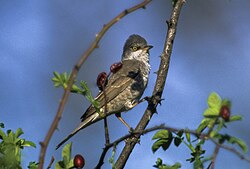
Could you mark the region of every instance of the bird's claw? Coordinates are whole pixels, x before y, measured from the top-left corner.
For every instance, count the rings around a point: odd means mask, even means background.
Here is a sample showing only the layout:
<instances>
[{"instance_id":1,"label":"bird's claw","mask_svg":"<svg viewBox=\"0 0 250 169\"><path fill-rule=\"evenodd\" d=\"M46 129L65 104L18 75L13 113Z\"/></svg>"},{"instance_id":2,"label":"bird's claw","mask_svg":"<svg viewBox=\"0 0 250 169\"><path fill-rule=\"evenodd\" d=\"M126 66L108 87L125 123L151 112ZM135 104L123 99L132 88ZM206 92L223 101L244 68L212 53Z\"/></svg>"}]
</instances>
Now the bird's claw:
<instances>
[{"instance_id":1,"label":"bird's claw","mask_svg":"<svg viewBox=\"0 0 250 169\"><path fill-rule=\"evenodd\" d=\"M130 126L129 133L132 134L134 133L134 129L131 127Z\"/></svg>"}]
</instances>

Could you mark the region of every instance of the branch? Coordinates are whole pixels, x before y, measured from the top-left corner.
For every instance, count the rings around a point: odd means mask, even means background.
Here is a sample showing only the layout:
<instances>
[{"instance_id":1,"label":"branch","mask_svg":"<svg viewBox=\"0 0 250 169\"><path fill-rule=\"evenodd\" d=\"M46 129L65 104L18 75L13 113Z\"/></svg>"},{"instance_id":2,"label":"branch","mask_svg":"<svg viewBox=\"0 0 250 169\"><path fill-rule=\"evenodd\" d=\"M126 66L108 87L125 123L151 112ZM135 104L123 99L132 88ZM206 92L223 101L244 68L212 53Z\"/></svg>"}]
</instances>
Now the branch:
<instances>
[{"instance_id":1,"label":"branch","mask_svg":"<svg viewBox=\"0 0 250 169\"><path fill-rule=\"evenodd\" d=\"M152 99L150 100L147 108L145 111L143 116L137 126L135 130L136 134L141 132L145 129L153 115L156 111L156 108L161 99L165 84L169 66L170 58L172 51L173 44L176 32L177 24L181 9L181 8L185 1L183 0L178 0L176 3L171 16L168 29L163 52L161 56L161 61L154 90L152 95ZM125 165L135 145L138 141L140 137L140 133L127 140L126 144L121 153L118 159L115 164L115 168L117 169L124 168Z\"/></svg>"},{"instance_id":2,"label":"branch","mask_svg":"<svg viewBox=\"0 0 250 169\"><path fill-rule=\"evenodd\" d=\"M213 155L211 163L211 166L208 168L214 169L215 167L215 161L219 152L219 150L221 146L220 144L216 144L216 145Z\"/></svg>"},{"instance_id":3,"label":"branch","mask_svg":"<svg viewBox=\"0 0 250 169\"><path fill-rule=\"evenodd\" d=\"M48 167L46 168L49 169L50 169L55 159L53 155L52 157Z\"/></svg>"},{"instance_id":4,"label":"branch","mask_svg":"<svg viewBox=\"0 0 250 169\"><path fill-rule=\"evenodd\" d=\"M213 139L210 139L213 143L220 146L220 148L222 148L229 151L233 153L243 160L248 161L246 162L250 163L250 158L249 158L245 156L240 152L234 148L229 146L223 145L225 144L220 144Z\"/></svg>"},{"instance_id":5,"label":"branch","mask_svg":"<svg viewBox=\"0 0 250 169\"><path fill-rule=\"evenodd\" d=\"M67 88L64 91L64 93L61 100L60 101L57 112L52 123L48 132L43 142L40 142L41 147L39 159L39 164L38 168L41 169L43 168L45 155L46 153L47 147L52 136L57 127L62 115L64 108L69 96L73 83L76 78L79 71L81 67L90 54L92 53L94 49L98 47L98 44L101 39L108 30L116 23L121 19L130 13L131 13L141 8L146 8L144 7L152 1L153 0L144 0L144 1L126 10L125 10L118 15L105 25L103 27L100 32L96 34L96 38L87 50L81 57L77 63L74 67L70 76Z\"/></svg>"},{"instance_id":6,"label":"branch","mask_svg":"<svg viewBox=\"0 0 250 169\"><path fill-rule=\"evenodd\" d=\"M105 115L104 119L104 123L105 137L105 144L109 144L110 142L109 133L108 128L107 115L106 117L107 113L107 98L104 83L102 89L103 87L104 101L105 99L104 109L104 115ZM105 81L107 80L106 78Z\"/></svg>"},{"instance_id":7,"label":"branch","mask_svg":"<svg viewBox=\"0 0 250 169\"><path fill-rule=\"evenodd\" d=\"M230 151L235 154L240 158L248 162L250 162L250 159L244 156L242 153L231 147L221 144L209 136L207 133L205 134L198 132L195 130L183 129L166 126L164 124L160 124L160 125L155 126L144 130L140 132L136 132L124 135L124 136L119 138L113 142L109 144L105 145L105 148L103 148L103 151L101 155L98 163L95 168L96 169L100 169L101 167L104 163L104 159L108 150L112 147L119 144L119 143L132 137L136 135L143 135L153 131L165 129L163 130L169 130L167 131L178 133L179 131L183 131L185 133L189 133L200 139L205 139L210 140L216 145L215 152L213 158L213 162L215 162L216 157L218 153L219 148L222 148L227 150Z\"/></svg>"}]
</instances>

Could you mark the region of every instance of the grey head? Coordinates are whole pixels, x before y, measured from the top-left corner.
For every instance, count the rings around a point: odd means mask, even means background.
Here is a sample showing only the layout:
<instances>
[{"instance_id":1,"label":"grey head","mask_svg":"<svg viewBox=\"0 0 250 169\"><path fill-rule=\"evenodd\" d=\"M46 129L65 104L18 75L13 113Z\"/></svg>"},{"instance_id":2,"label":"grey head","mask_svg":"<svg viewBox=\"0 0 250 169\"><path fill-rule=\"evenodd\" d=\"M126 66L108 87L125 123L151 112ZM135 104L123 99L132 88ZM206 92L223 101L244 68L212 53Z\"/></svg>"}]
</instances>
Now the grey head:
<instances>
[{"instance_id":1,"label":"grey head","mask_svg":"<svg viewBox=\"0 0 250 169\"><path fill-rule=\"evenodd\" d=\"M127 39L123 48L122 60L130 60L134 59L139 60L146 62L150 61L149 60L149 48L150 50L153 46L147 44L147 42L144 38L139 35L134 34L128 37L130 38Z\"/></svg>"}]
</instances>

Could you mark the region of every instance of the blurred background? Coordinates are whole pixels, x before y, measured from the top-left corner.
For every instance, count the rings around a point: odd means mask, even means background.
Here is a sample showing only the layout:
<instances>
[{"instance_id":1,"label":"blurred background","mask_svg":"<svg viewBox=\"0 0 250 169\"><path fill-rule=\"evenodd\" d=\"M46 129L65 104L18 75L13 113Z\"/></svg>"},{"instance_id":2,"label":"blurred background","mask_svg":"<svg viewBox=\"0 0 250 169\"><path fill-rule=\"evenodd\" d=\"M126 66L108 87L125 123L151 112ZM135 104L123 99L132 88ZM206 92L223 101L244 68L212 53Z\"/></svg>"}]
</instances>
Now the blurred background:
<instances>
[{"instance_id":1,"label":"blurred background","mask_svg":"<svg viewBox=\"0 0 250 169\"><path fill-rule=\"evenodd\" d=\"M142 1L139 0L129 1L118 1L114 0L102 1L79 0L69 1L65 0L15 1L0 0L0 75L1 79L0 88L0 122L4 123L6 128L15 130L20 127L25 131L23 137L36 143L38 148L25 148L23 155L23 168L27 168L29 162L38 160L40 149L39 142L43 140L55 115L63 90L54 88L52 83L53 71L64 72L70 72L73 66L94 39L96 34L105 24L122 11ZM188 0L182 9L173 50L167 81L163 95L164 100L147 127L151 127L163 123L173 127L195 129L201 121L203 112L207 106L207 98L211 91L215 91L232 101L232 114L239 114L244 116L244 121L231 124L225 132L243 139L250 147L250 115L250 106L249 102L250 90L250 48L250 1L246 0L239 1L235 0L213 1ZM154 73L158 68L167 30L166 21L171 16L171 0L152 1L145 10L141 9L127 16L121 20L108 31L100 42L99 47L92 53L83 66L78 76L78 81L85 80L95 96L98 91L95 82L98 74L103 71L108 71L111 64L120 61L123 45L130 34L138 34L144 37L154 47L151 51L151 70L149 84L143 96L151 96L156 77ZM152 168L157 158L161 157L165 163L170 164L181 162L183 169L193 168L191 164L185 160L190 157L190 151L182 144L178 149L174 146L165 152L159 149L154 155L151 150L153 133L141 136L141 144L136 146L127 163L125 168L129 169L140 168ZM55 146L79 124L81 115L89 105L88 101L82 96L71 94L59 125L50 142L46 156L45 167L47 167L53 155L58 161L61 157L61 149L55 151ZM97 163L105 143L103 122L99 122L79 132L72 140L73 144L73 155L80 153L86 158L86 168L93 168ZM228 151L220 150L215 168L222 168L233 169L238 168L245 169L250 167L248 163ZM127 129L114 115L108 118L111 140L114 140L128 133ZM123 114L124 119L134 128L143 114L147 105L146 101L129 112ZM205 155L210 156L214 149L213 143L206 145L207 151ZM106 156L103 168L112 168L107 159L111 156L111 150ZM125 143L120 143L117 148L116 159Z\"/></svg>"}]
</instances>

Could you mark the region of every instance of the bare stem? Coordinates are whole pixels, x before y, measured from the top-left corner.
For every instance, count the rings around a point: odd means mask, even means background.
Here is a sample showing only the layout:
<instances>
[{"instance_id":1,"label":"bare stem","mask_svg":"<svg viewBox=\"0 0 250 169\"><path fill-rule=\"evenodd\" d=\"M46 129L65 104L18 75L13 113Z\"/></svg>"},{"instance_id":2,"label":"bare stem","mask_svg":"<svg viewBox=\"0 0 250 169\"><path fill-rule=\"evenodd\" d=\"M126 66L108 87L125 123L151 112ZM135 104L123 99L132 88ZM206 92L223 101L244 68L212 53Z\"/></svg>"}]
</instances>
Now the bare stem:
<instances>
[{"instance_id":1,"label":"bare stem","mask_svg":"<svg viewBox=\"0 0 250 169\"><path fill-rule=\"evenodd\" d=\"M219 152L220 146L220 144L216 144L216 145L213 155L210 168L213 169L214 169L215 165L215 161Z\"/></svg>"},{"instance_id":2,"label":"bare stem","mask_svg":"<svg viewBox=\"0 0 250 169\"><path fill-rule=\"evenodd\" d=\"M53 155L52 157L48 167L46 168L49 169L50 169L55 159Z\"/></svg>"},{"instance_id":3,"label":"bare stem","mask_svg":"<svg viewBox=\"0 0 250 169\"><path fill-rule=\"evenodd\" d=\"M109 144L110 143L109 134L108 127L107 118L106 114L107 116L107 98L106 94L105 87L103 84L103 91L105 103L104 106L104 115L105 115L104 119L104 123L105 137L105 144Z\"/></svg>"}]
</instances>

